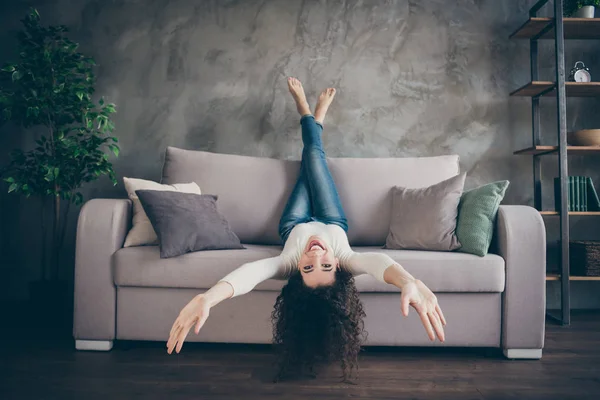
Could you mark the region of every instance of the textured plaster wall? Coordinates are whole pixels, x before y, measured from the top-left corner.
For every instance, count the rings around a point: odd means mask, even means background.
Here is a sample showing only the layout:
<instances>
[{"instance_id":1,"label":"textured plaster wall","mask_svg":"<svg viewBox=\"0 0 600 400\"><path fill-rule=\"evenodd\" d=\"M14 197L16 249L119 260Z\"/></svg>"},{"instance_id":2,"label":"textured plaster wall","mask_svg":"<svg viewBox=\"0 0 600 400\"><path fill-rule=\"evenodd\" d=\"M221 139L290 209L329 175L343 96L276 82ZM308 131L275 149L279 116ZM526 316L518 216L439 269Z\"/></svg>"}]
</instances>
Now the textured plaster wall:
<instances>
[{"instance_id":1,"label":"textured plaster wall","mask_svg":"<svg viewBox=\"0 0 600 400\"><path fill-rule=\"evenodd\" d=\"M66 24L83 51L98 60L98 94L117 104L116 129L123 150L114 164L118 175L159 180L164 148L168 145L218 152L290 159L298 158L301 150L297 115L285 85L285 76L297 76L304 82L310 102L328 85L339 90L326 122L325 145L330 156L373 157L426 156L457 153L461 158L461 168L468 172L467 188L503 178L512 181L505 203L531 204L531 159L512 156L512 151L530 144L530 100L509 98L508 93L529 80L528 42L508 41L508 35L524 21L532 1L510 0L407 1L403 0L342 1L290 0L112 0L50 0L35 2L4 0L0 5L0 62L14 58L14 35L29 4L37 6L45 22ZM2 274L11 283L2 296L24 297L26 281L36 278L38 255L31 251L39 244L38 209L34 202L0 194L1 217ZM569 128L589 127L598 122L598 100L569 102ZM31 136L7 127L0 133L0 160L4 161L10 148L31 144ZM600 68L597 45L577 42L569 46L568 67L580 58ZM114 188L104 179L85 188L89 197L124 197L122 185ZM543 125L546 143L554 140L555 101L544 100ZM75 209L69 230L68 251L62 274L71 280L76 213ZM552 42L542 48L542 77L553 81ZM575 159L577 173L594 174L598 165ZM579 232L597 231L596 224L576 220ZM549 245L555 240L556 222L549 221ZM548 180L557 173L549 161L543 171ZM549 209L553 204L549 185L544 198Z\"/></svg>"}]
</instances>

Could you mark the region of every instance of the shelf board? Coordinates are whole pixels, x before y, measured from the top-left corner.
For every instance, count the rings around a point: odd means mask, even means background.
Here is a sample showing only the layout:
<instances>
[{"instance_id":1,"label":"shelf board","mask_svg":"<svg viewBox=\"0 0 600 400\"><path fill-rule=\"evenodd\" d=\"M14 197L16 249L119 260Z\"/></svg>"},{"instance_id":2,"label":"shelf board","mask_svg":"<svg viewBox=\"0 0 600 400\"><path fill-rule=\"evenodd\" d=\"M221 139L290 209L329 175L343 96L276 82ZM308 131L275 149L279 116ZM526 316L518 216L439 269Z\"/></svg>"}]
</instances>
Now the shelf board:
<instances>
[{"instance_id":1,"label":"shelf board","mask_svg":"<svg viewBox=\"0 0 600 400\"><path fill-rule=\"evenodd\" d=\"M564 36L565 39L576 39L580 40L593 39L600 39L600 18L563 18ZM510 36L510 38L521 39L530 39L535 37L546 30L539 39L554 39L554 19L545 17L532 17L514 32ZM547 26L553 26L550 28Z\"/></svg>"},{"instance_id":2,"label":"shelf board","mask_svg":"<svg viewBox=\"0 0 600 400\"><path fill-rule=\"evenodd\" d=\"M572 211L567 213L571 216L600 216L600 211L594 211L580 212ZM558 216L560 212L554 211L540 211L540 214L546 216Z\"/></svg>"},{"instance_id":3,"label":"shelf board","mask_svg":"<svg viewBox=\"0 0 600 400\"><path fill-rule=\"evenodd\" d=\"M514 152L513 154L518 155L535 155L558 154L558 146L546 146L538 145L519 150ZM571 154L583 155L592 154L600 154L600 146L567 146L567 152Z\"/></svg>"},{"instance_id":4,"label":"shelf board","mask_svg":"<svg viewBox=\"0 0 600 400\"><path fill-rule=\"evenodd\" d=\"M569 280L572 281L600 281L600 277L598 276L569 276ZM547 273L546 278L547 281L556 281L560 280L560 275L555 273Z\"/></svg>"},{"instance_id":5,"label":"shelf board","mask_svg":"<svg viewBox=\"0 0 600 400\"><path fill-rule=\"evenodd\" d=\"M548 81L533 81L510 93L510 96L531 97L537 97L541 95L546 96L555 96L555 83ZM591 97L600 96L600 82L591 82L587 83L575 82L565 82L566 95L569 97Z\"/></svg>"}]
</instances>

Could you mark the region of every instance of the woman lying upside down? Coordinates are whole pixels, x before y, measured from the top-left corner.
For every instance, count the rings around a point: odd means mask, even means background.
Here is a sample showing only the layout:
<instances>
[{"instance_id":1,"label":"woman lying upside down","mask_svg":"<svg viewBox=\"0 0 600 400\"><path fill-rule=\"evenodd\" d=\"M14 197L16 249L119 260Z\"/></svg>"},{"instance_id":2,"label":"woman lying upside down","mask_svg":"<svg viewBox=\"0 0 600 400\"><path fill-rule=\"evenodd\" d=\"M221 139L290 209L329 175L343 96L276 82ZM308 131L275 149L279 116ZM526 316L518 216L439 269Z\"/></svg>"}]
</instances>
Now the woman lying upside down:
<instances>
[{"instance_id":1,"label":"woman lying upside down","mask_svg":"<svg viewBox=\"0 0 600 400\"><path fill-rule=\"evenodd\" d=\"M423 284L387 255L379 253L355 253L350 247L347 236L348 225L336 188L328 167L321 139L324 118L336 92L332 87L321 92L313 115L308 105L302 85L298 79L288 78L288 86L301 118L303 148L300 174L280 220L279 232L284 244L283 251L279 256L245 264L226 276L208 291L195 297L182 309L171 330L167 345L169 355L175 350L178 354L192 326L197 334L207 319L211 308L224 300L250 292L256 285L268 279L288 279L277 299L272 313L274 342L279 347L280 365L276 380L292 373L312 373L315 365L325 362L340 362L344 379L348 378L357 367L357 359L364 333L363 319L365 315L353 277L362 274L369 274L378 280L398 287L401 291L400 305L403 315L407 317L410 305L416 310L430 339L444 341L445 318L434 294Z\"/></svg>"}]
</instances>

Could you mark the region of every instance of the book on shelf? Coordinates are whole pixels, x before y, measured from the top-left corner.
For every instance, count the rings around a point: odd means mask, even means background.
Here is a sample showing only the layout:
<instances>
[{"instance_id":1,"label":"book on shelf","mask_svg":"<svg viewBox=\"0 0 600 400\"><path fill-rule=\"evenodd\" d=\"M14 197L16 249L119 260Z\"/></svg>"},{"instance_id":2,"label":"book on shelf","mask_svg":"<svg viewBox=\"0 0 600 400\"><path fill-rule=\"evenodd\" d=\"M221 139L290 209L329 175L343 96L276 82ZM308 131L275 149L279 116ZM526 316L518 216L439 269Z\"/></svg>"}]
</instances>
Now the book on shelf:
<instances>
[{"instance_id":1,"label":"book on shelf","mask_svg":"<svg viewBox=\"0 0 600 400\"><path fill-rule=\"evenodd\" d=\"M581 177L582 179L583 199L583 206L584 210L582 211L588 211L588 186L587 177Z\"/></svg>"},{"instance_id":2,"label":"book on shelf","mask_svg":"<svg viewBox=\"0 0 600 400\"><path fill-rule=\"evenodd\" d=\"M569 176L567 179L567 191L568 211L574 212L600 211L600 199L592 181L591 177L579 176ZM561 198L560 193L560 179L555 177L554 181L555 211L560 211L560 202Z\"/></svg>"},{"instance_id":3,"label":"book on shelf","mask_svg":"<svg viewBox=\"0 0 600 400\"><path fill-rule=\"evenodd\" d=\"M587 200L588 204L587 205L589 211L600 211L600 200L597 193L595 188L591 177L586 177L586 189L588 193Z\"/></svg>"},{"instance_id":4,"label":"book on shelf","mask_svg":"<svg viewBox=\"0 0 600 400\"><path fill-rule=\"evenodd\" d=\"M581 208L581 198L580 193L581 191L579 186L580 182L579 176L573 176L572 178L574 194L572 211L582 211Z\"/></svg>"}]
</instances>

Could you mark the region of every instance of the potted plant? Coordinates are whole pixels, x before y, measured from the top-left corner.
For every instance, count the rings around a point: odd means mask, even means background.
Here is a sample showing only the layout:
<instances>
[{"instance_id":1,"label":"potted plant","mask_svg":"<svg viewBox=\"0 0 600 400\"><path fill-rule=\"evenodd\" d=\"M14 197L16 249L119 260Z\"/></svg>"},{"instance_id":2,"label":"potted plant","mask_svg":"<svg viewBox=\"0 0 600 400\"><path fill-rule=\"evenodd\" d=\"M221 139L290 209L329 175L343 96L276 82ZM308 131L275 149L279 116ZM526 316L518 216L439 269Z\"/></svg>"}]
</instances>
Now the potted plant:
<instances>
[{"instance_id":1,"label":"potted plant","mask_svg":"<svg viewBox=\"0 0 600 400\"><path fill-rule=\"evenodd\" d=\"M566 17L583 18L594 18L595 12L595 7L600 7L600 0L565 0L563 4L563 13Z\"/></svg>"},{"instance_id":2,"label":"potted plant","mask_svg":"<svg viewBox=\"0 0 600 400\"><path fill-rule=\"evenodd\" d=\"M59 278L60 256L64 241L68 211L71 204L79 205L84 201L80 189L82 185L106 174L116 185L116 177L106 151L111 151L118 157L119 151L117 139L111 136L114 126L109 116L116 111L114 104L106 103L101 98L97 103L92 99L95 83L94 60L78 52L78 45L66 37L67 30L65 26L41 26L38 11L33 8L22 21L24 29L18 33L18 61L4 65L0 72L0 124L11 121L36 138L34 148L30 150L17 149L12 152L9 163L0 170L9 192L41 199L42 209L41 229L43 241L39 252L41 256L41 280L30 283L31 297L38 298L42 306L67 299L66 286ZM46 212L46 203L52 201L52 212Z\"/></svg>"}]
</instances>

